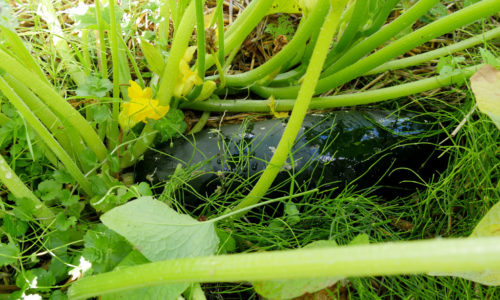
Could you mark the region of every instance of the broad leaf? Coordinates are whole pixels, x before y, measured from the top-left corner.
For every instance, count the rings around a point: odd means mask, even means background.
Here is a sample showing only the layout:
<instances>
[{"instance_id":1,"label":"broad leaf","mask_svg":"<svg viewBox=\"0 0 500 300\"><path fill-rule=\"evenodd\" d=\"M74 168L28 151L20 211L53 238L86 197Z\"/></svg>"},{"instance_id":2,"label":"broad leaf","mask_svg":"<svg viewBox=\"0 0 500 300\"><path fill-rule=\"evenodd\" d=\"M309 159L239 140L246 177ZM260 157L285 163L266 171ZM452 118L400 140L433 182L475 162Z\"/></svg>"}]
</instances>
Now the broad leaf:
<instances>
[{"instance_id":1,"label":"broad leaf","mask_svg":"<svg viewBox=\"0 0 500 300\"><path fill-rule=\"evenodd\" d=\"M100 296L102 300L136 299L151 300L161 299L166 300L176 300L186 289L190 285L187 283L178 283L174 284L169 284L136 289ZM129 266L138 265L151 262L139 252L135 250L125 257L115 269L116 270Z\"/></svg>"},{"instance_id":2,"label":"broad leaf","mask_svg":"<svg viewBox=\"0 0 500 300\"><path fill-rule=\"evenodd\" d=\"M144 39L140 39L140 46L145 57L148 65L148 68L153 72L159 75L163 75L163 70L165 66L165 61L162 55L158 49L156 47L149 43Z\"/></svg>"},{"instance_id":3,"label":"broad leaf","mask_svg":"<svg viewBox=\"0 0 500 300\"><path fill-rule=\"evenodd\" d=\"M17 261L19 255L20 255L18 247L14 244L10 243L8 244L4 244L0 243L0 266L3 266L14 263Z\"/></svg>"},{"instance_id":4,"label":"broad leaf","mask_svg":"<svg viewBox=\"0 0 500 300\"><path fill-rule=\"evenodd\" d=\"M257 293L266 298L271 299L289 299L297 297L307 293L312 293L328 287L334 284L339 280L343 279L343 277L331 277L327 278L300 279L288 280L278 280L254 282L252 283ZM322 241L317 241L307 245L303 248L314 248L333 247L337 246L336 242L324 240Z\"/></svg>"},{"instance_id":5,"label":"broad leaf","mask_svg":"<svg viewBox=\"0 0 500 300\"><path fill-rule=\"evenodd\" d=\"M496 125L499 130L500 128L500 71L489 65L485 65L471 77L471 86L477 102L480 111L488 115Z\"/></svg>"},{"instance_id":6,"label":"broad leaf","mask_svg":"<svg viewBox=\"0 0 500 300\"><path fill-rule=\"evenodd\" d=\"M130 242L147 258L152 261L156 261L190 257L211 255L215 253L218 246L219 240L216 234L214 224L207 222L199 222L187 215L183 215L178 213L164 203L156 200L151 197L142 197L115 208L104 214L101 218L102 222L111 229L117 232L123 236Z\"/></svg>"}]
</instances>

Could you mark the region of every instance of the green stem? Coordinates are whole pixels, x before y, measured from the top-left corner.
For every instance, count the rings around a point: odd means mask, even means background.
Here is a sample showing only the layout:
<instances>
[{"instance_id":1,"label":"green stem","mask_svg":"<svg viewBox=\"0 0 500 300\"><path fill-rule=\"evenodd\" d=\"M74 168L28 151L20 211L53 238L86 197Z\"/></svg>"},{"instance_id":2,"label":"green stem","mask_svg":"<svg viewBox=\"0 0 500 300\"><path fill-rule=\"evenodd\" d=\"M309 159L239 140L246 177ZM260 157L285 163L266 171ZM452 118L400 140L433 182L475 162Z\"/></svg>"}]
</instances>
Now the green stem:
<instances>
[{"instance_id":1,"label":"green stem","mask_svg":"<svg viewBox=\"0 0 500 300\"><path fill-rule=\"evenodd\" d=\"M118 122L119 108L120 104L117 100L120 96L120 62L118 46L117 26L116 22L115 5L115 0L109 0L110 22L110 30L109 35L112 55L113 77L113 97L116 100L112 102L112 117L110 121L108 133L108 144L110 149L114 148L117 144L118 134L119 136Z\"/></svg>"},{"instance_id":2,"label":"green stem","mask_svg":"<svg viewBox=\"0 0 500 300\"><path fill-rule=\"evenodd\" d=\"M450 239L440 239L366 245L344 246L313 249L305 249L189 258L157 262L123 268L119 270L80 279L72 284L68 292L68 298L74 300L83 299L125 290L179 282L231 282L340 277L378 276L383 275L416 274L431 272L465 272L472 271L479 272L487 270L495 271L500 270L500 237L488 237L486 238Z\"/></svg>"},{"instance_id":3,"label":"green stem","mask_svg":"<svg viewBox=\"0 0 500 300\"><path fill-rule=\"evenodd\" d=\"M365 73L387 61L404 53L436 37L466 25L479 19L493 15L500 10L500 1L496 0L484 0L467 7L452 14L442 18L411 33L404 36L380 50L369 56L343 69L338 72L319 80L316 90L316 94L325 92L335 88ZM264 97L269 97L271 94L278 98L294 98L297 94L299 87L295 86L284 88L265 88L261 87L252 89L255 92Z\"/></svg>"},{"instance_id":4,"label":"green stem","mask_svg":"<svg viewBox=\"0 0 500 300\"><path fill-rule=\"evenodd\" d=\"M179 64L185 53L195 25L196 14L194 2L191 2L184 13L174 38L168 60L161 78L157 95L160 105L169 106L173 94L179 73Z\"/></svg>"},{"instance_id":5,"label":"green stem","mask_svg":"<svg viewBox=\"0 0 500 300\"><path fill-rule=\"evenodd\" d=\"M352 47L339 59L330 66L323 72L322 77L328 76L354 63L367 54L395 36L397 34L405 29L409 28L409 27L435 5L440 0L424 0L419 1L408 10L396 19L358 44Z\"/></svg>"},{"instance_id":6,"label":"green stem","mask_svg":"<svg viewBox=\"0 0 500 300\"><path fill-rule=\"evenodd\" d=\"M189 131L188 135L194 134L202 130L206 124L210 115L210 113L205 111L202 115L199 120L193 128Z\"/></svg>"},{"instance_id":7,"label":"green stem","mask_svg":"<svg viewBox=\"0 0 500 300\"><path fill-rule=\"evenodd\" d=\"M89 36L90 32L89 29L82 29L82 38L80 46L81 44L83 58L82 62L84 66L84 68L85 76L89 76L91 71L91 62L89 48Z\"/></svg>"},{"instance_id":8,"label":"green stem","mask_svg":"<svg viewBox=\"0 0 500 300\"><path fill-rule=\"evenodd\" d=\"M308 109L326 109L338 107L368 104L415 94L453 84L460 84L475 73L482 65L477 65L446 75L441 75L395 86L357 93L339 95L313 98ZM270 112L269 103L267 100L208 100L200 102L182 103L180 107L183 109L188 109L215 112L262 112L266 113ZM290 99L279 99L275 100L275 111L288 111L292 110L295 104L296 100Z\"/></svg>"},{"instance_id":9,"label":"green stem","mask_svg":"<svg viewBox=\"0 0 500 300\"><path fill-rule=\"evenodd\" d=\"M104 21L101 14L100 4L100 0L96 0L95 3L98 34L100 49L100 63L102 78L108 78L107 59L106 43L105 39L104 30Z\"/></svg>"},{"instance_id":10,"label":"green stem","mask_svg":"<svg viewBox=\"0 0 500 300\"><path fill-rule=\"evenodd\" d=\"M205 76L205 58L206 52L205 41L204 18L204 13L203 4L204 0L195 0L196 17L197 37L197 64L198 76L203 79Z\"/></svg>"},{"instance_id":11,"label":"green stem","mask_svg":"<svg viewBox=\"0 0 500 300\"><path fill-rule=\"evenodd\" d=\"M14 171L10 167L6 161L0 153L0 182L4 184L11 193L17 198L24 198L28 199L31 203L32 207L37 208L34 212L35 216L40 220L42 224L47 225L51 223L55 216L51 209L44 205L33 193L20 179Z\"/></svg>"},{"instance_id":12,"label":"green stem","mask_svg":"<svg viewBox=\"0 0 500 300\"><path fill-rule=\"evenodd\" d=\"M89 195L93 194L90 183L85 177L73 160L45 127L30 109L14 91L2 77L0 77L0 89L4 95L8 98L18 111L22 115L43 141L54 153L63 164L72 176L80 185L85 192Z\"/></svg>"},{"instance_id":13,"label":"green stem","mask_svg":"<svg viewBox=\"0 0 500 300\"><path fill-rule=\"evenodd\" d=\"M106 148L95 132L90 124L83 118L81 114L77 111L55 91L35 74L31 72L18 62L6 53L0 50L0 68L1 68L35 92L52 110L67 121L79 133L90 148L90 149L94 151L99 160L105 160L107 151Z\"/></svg>"},{"instance_id":14,"label":"green stem","mask_svg":"<svg viewBox=\"0 0 500 300\"><path fill-rule=\"evenodd\" d=\"M235 48L238 48L242 44L245 39L264 17L274 1L262 0L254 0L247 6L243 12L231 25L224 34L224 44L223 48L226 54L230 52ZM207 56L206 61L206 69L210 68L215 62L211 56Z\"/></svg>"},{"instance_id":15,"label":"green stem","mask_svg":"<svg viewBox=\"0 0 500 300\"><path fill-rule=\"evenodd\" d=\"M217 0L217 6L216 15L215 15L217 19L218 39L218 60L220 65L224 65L225 52L225 48L224 41L225 43L224 35L225 37L224 29L224 25L223 0Z\"/></svg>"},{"instance_id":16,"label":"green stem","mask_svg":"<svg viewBox=\"0 0 500 300\"><path fill-rule=\"evenodd\" d=\"M483 33L472 37L463 41L456 43L421 54L397 60L390 61L364 74L366 75L370 75L384 72L390 70L395 70L417 65L447 55L469 48L500 36L500 27L498 27Z\"/></svg>"},{"instance_id":17,"label":"green stem","mask_svg":"<svg viewBox=\"0 0 500 300\"><path fill-rule=\"evenodd\" d=\"M120 166L122 169L128 167L132 166L139 158L150 146L153 142L156 136L157 132L154 127L151 123L147 123L144 127L136 143L132 147L132 149L126 152L121 158L120 162Z\"/></svg>"},{"instance_id":18,"label":"green stem","mask_svg":"<svg viewBox=\"0 0 500 300\"><path fill-rule=\"evenodd\" d=\"M60 119L27 87L12 77L6 74L2 76L7 83L29 108L42 122L56 138L63 148L67 151L73 151L72 145L69 138L71 134L70 130L64 126Z\"/></svg>"},{"instance_id":19,"label":"green stem","mask_svg":"<svg viewBox=\"0 0 500 300\"><path fill-rule=\"evenodd\" d=\"M329 48L339 23L340 17L348 0L330 0L331 6L325 21L320 30L319 36L314 51L315 55L311 59L306 72L305 77L289 120L279 143L269 163L256 184L250 192L233 210L233 212L258 203L265 194L284 165L297 136L307 111L317 83Z\"/></svg>"},{"instance_id":20,"label":"green stem","mask_svg":"<svg viewBox=\"0 0 500 300\"><path fill-rule=\"evenodd\" d=\"M37 74L39 78L43 80L45 83L49 84L49 82L43 71L40 67L35 61L32 54L27 50L22 41L20 37L14 32L5 27L0 25L1 33L3 41L11 49L13 54L19 59L19 61L23 62L25 66L33 72Z\"/></svg>"},{"instance_id":21,"label":"green stem","mask_svg":"<svg viewBox=\"0 0 500 300\"><path fill-rule=\"evenodd\" d=\"M240 87L249 85L263 78L281 68L296 54L298 50L304 47L308 39L313 33L313 32L318 30L323 22L325 17L328 12L329 2L328 0L319 0L316 4L312 12L303 25L299 28L290 42L277 54L260 66L250 71L244 73L233 75L226 75L226 81L228 86L238 86Z\"/></svg>"},{"instance_id":22,"label":"green stem","mask_svg":"<svg viewBox=\"0 0 500 300\"><path fill-rule=\"evenodd\" d=\"M168 1L164 1L161 3L160 12L160 16L162 20L159 25L158 36L159 34L159 40L161 45L165 46L168 44L170 27L170 5Z\"/></svg>"},{"instance_id":23,"label":"green stem","mask_svg":"<svg viewBox=\"0 0 500 300\"><path fill-rule=\"evenodd\" d=\"M129 60L131 64L135 74L141 86L145 86L145 82L142 76L139 68L136 62L136 59L129 48L121 35L118 35L118 39L121 45L122 50L127 54L128 60ZM125 98L123 91L122 90L122 96L124 100Z\"/></svg>"}]
</instances>

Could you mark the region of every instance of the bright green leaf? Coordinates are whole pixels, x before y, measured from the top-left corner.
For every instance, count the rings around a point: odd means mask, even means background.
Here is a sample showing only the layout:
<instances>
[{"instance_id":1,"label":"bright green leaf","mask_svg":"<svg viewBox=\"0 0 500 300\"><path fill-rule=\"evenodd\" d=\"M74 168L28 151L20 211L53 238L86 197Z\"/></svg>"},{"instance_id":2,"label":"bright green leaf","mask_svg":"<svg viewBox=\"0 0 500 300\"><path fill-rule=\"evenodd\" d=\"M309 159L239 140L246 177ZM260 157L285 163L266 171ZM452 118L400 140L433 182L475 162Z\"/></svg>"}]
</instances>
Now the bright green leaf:
<instances>
[{"instance_id":1,"label":"bright green leaf","mask_svg":"<svg viewBox=\"0 0 500 300\"><path fill-rule=\"evenodd\" d=\"M164 260L189 257L212 255L217 251L219 240L216 234L214 224L209 222L199 222L187 215L183 215L178 213L164 203L156 200L151 197L142 197L123 205L115 208L101 216L102 222L111 229L119 233L132 243L147 258L152 261Z\"/></svg>"},{"instance_id":2,"label":"bright green leaf","mask_svg":"<svg viewBox=\"0 0 500 300\"><path fill-rule=\"evenodd\" d=\"M153 72L159 75L163 75L163 70L165 66L165 62L164 58L160 52L156 47L149 43L144 39L140 39L140 46L145 57L148 65L148 68Z\"/></svg>"},{"instance_id":3,"label":"bright green leaf","mask_svg":"<svg viewBox=\"0 0 500 300\"><path fill-rule=\"evenodd\" d=\"M0 243L0 266L3 266L11 264L16 262L20 253L18 248L15 244L9 243L11 244L6 244Z\"/></svg>"},{"instance_id":4,"label":"bright green leaf","mask_svg":"<svg viewBox=\"0 0 500 300\"><path fill-rule=\"evenodd\" d=\"M289 299L297 297L307 293L312 293L328 287L334 284L339 280L343 279L343 277L332 277L328 278L301 279L287 280L278 280L254 282L252 283L257 293L266 298L271 299ZM316 241L307 245L303 248L315 248L334 247L338 245L334 242L336 241L324 240Z\"/></svg>"},{"instance_id":5,"label":"bright green leaf","mask_svg":"<svg viewBox=\"0 0 500 300\"><path fill-rule=\"evenodd\" d=\"M170 139L184 133L187 127L187 125L184 119L184 115L182 111L178 109L170 109L166 115L162 118L155 121L154 128L160 132L162 142Z\"/></svg>"},{"instance_id":6,"label":"bright green leaf","mask_svg":"<svg viewBox=\"0 0 500 300\"><path fill-rule=\"evenodd\" d=\"M124 238L100 224L95 229L87 231L84 237L84 243L85 247L82 254L84 258L92 263L92 268L96 273L100 273L112 270L121 260L128 255L132 249L128 242Z\"/></svg>"},{"instance_id":7,"label":"bright green leaf","mask_svg":"<svg viewBox=\"0 0 500 300\"><path fill-rule=\"evenodd\" d=\"M471 77L471 87L476 99L480 111L488 115L496 125L499 130L500 128L500 71L489 65L485 65Z\"/></svg>"}]
</instances>

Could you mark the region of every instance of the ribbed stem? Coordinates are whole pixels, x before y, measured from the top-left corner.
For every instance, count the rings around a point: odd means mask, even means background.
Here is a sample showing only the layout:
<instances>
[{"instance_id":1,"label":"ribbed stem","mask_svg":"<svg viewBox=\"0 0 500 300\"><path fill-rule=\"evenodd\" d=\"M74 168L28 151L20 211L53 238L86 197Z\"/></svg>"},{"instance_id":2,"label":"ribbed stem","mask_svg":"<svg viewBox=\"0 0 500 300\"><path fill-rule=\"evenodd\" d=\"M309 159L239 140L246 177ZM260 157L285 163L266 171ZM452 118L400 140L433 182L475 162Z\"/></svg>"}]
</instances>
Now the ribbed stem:
<instances>
[{"instance_id":1,"label":"ribbed stem","mask_svg":"<svg viewBox=\"0 0 500 300\"><path fill-rule=\"evenodd\" d=\"M74 300L83 299L125 290L178 282L227 282L336 277L348 277L411 274L433 272L500 271L500 237L487 237L487 238L443 239L351 246L343 246L327 248L279 251L191 258L158 262L124 268L115 271L81 279L73 283L68 292L68 297Z\"/></svg>"}]
</instances>

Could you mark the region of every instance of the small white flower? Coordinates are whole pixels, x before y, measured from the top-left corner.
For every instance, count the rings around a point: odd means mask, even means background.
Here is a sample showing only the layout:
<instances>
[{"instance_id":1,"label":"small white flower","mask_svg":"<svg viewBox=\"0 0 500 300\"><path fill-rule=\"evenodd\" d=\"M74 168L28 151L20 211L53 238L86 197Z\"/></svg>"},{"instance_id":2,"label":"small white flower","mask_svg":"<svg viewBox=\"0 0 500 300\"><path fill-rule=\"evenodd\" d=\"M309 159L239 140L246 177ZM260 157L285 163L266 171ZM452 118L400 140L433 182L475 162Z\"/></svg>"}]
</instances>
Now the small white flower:
<instances>
[{"instance_id":1,"label":"small white flower","mask_svg":"<svg viewBox=\"0 0 500 300\"><path fill-rule=\"evenodd\" d=\"M23 293L21 297L22 300L42 300L42 297L40 295L36 294L32 294L26 295Z\"/></svg>"},{"instance_id":2,"label":"small white flower","mask_svg":"<svg viewBox=\"0 0 500 300\"><path fill-rule=\"evenodd\" d=\"M84 273L92 267L92 264L88 261L82 256L81 258L80 256L80 261L79 266L73 266L75 267L71 270L70 270L68 274L71 275L71 280L73 281L77 279L82 276L83 276Z\"/></svg>"},{"instance_id":3,"label":"small white flower","mask_svg":"<svg viewBox=\"0 0 500 300\"><path fill-rule=\"evenodd\" d=\"M29 288L34 289L38 288L37 287L37 279L39 278L35 277L31 283L29 282L28 281Z\"/></svg>"}]
</instances>

